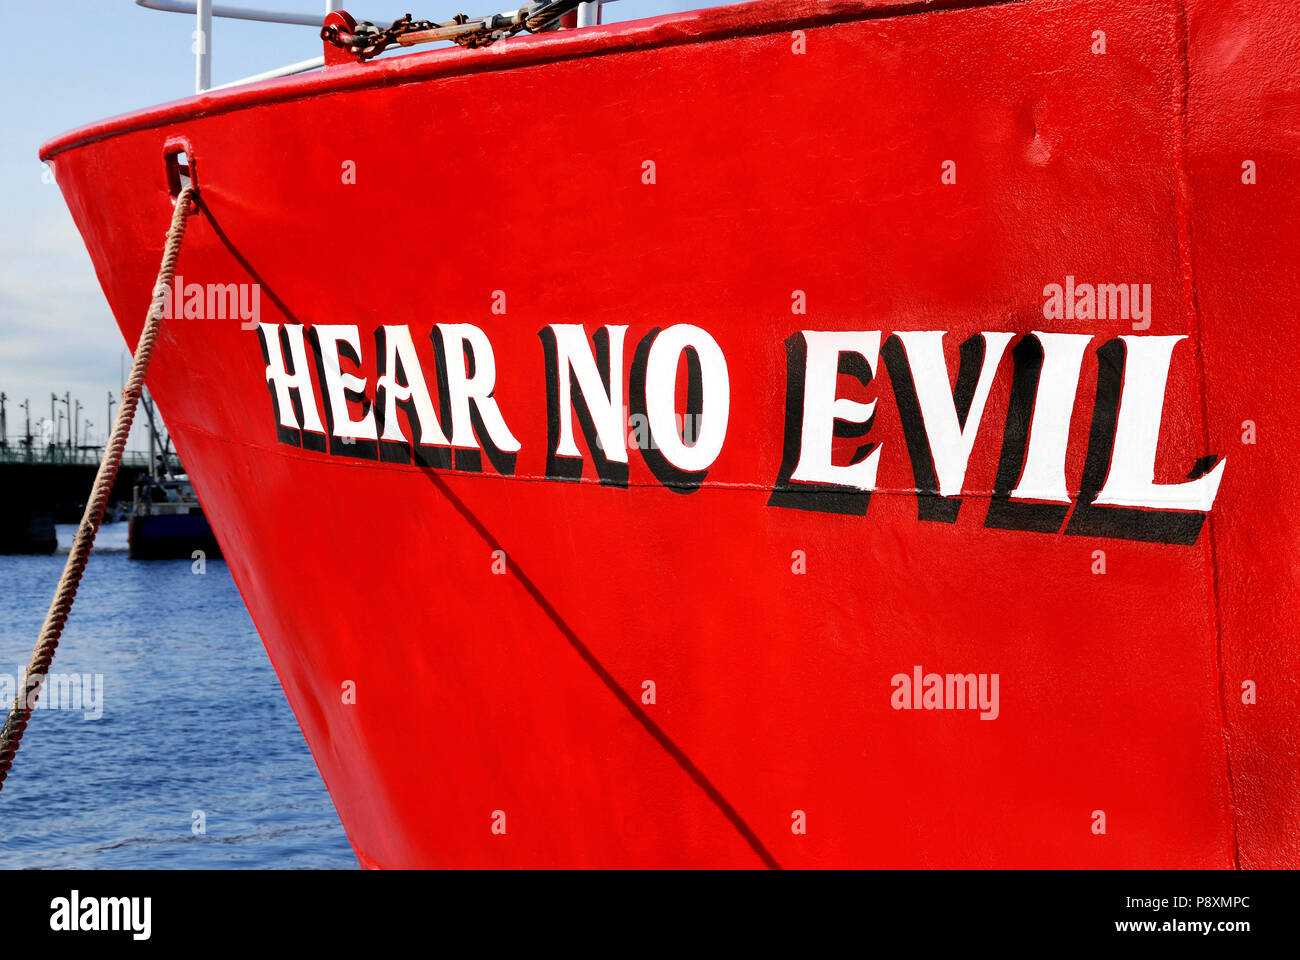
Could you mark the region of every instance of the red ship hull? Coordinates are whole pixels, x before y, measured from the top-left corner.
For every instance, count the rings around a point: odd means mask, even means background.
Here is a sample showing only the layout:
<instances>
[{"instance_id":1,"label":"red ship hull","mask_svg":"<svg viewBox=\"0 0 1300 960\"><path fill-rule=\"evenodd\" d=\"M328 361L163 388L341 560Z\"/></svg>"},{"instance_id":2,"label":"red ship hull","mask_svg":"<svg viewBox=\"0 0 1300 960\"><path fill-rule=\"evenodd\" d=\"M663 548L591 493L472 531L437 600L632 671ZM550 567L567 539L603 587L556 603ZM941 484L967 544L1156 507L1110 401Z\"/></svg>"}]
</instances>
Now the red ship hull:
<instances>
[{"instance_id":1,"label":"red ship hull","mask_svg":"<svg viewBox=\"0 0 1300 960\"><path fill-rule=\"evenodd\" d=\"M138 338L170 209L163 153L184 143L202 195L178 264L186 283L259 285L262 327L178 315L165 321L148 380L363 866L591 866L1212 867L1300 866L1295 560L1300 503L1286 488L1300 453L1292 312L1297 276L1297 20L1285 1L1031 2L1008 4L762 3L375 62L206 95L73 132L44 147L128 343ZM380 327L406 328L441 422L457 451L413 437L416 415L402 407L396 446L344 441L341 424L383 411ZM1137 367L1141 349L1170 342L1153 480L1164 491L1218 489L1203 505L1110 507L1140 390L1160 364ZM622 351L604 386L628 406L626 466L563 401L554 325L580 324L596 360ZM1073 398L1060 429L1068 502L1013 496L1027 457L1051 459L1046 431L1027 420L1066 379ZM973 437L967 461L938 442L940 416L922 364L940 331L950 417ZM1087 318L1077 284L1148 287L1149 317ZM314 360L290 410L267 367L300 334ZM485 375L486 342L496 383L453 437L455 380ZM832 448L822 478L873 461L871 484L812 481L813 444ZM699 436L685 454L662 430L663 414L699 414ZM1074 377L1052 343L1034 332L1089 336ZM986 706L955 705L946 675L975 675ZM841 334L830 395L815 333ZM340 369L364 381L339 412L328 397ZM481 331L468 358L445 355L456 324ZM635 437L646 403L660 412L654 449ZM319 346L355 326L355 361ZM1069 316L1052 316L1050 286L1070 283ZM570 417L578 458L564 457L558 422ZM519 449L487 422L491 399Z\"/></svg>"}]
</instances>

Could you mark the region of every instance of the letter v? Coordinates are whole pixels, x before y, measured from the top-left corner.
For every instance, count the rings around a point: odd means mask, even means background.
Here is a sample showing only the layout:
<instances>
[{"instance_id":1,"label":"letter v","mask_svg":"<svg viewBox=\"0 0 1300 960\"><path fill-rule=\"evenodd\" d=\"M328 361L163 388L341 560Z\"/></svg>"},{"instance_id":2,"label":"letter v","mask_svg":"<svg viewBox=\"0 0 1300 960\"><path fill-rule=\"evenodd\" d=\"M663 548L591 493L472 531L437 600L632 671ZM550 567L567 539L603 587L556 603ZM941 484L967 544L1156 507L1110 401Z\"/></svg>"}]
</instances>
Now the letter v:
<instances>
[{"instance_id":1,"label":"letter v","mask_svg":"<svg viewBox=\"0 0 1300 960\"><path fill-rule=\"evenodd\" d=\"M1012 333L984 332L962 344L962 360L955 390L951 388L943 347L944 331L895 332L894 339L901 343L906 362L901 364L900 350L886 351L886 362L894 384L918 483L918 494L937 492L943 498L960 496L970 456L994 378ZM928 451L934 487L924 491L917 460ZM951 517L941 517L951 522L957 516L953 510Z\"/></svg>"}]
</instances>

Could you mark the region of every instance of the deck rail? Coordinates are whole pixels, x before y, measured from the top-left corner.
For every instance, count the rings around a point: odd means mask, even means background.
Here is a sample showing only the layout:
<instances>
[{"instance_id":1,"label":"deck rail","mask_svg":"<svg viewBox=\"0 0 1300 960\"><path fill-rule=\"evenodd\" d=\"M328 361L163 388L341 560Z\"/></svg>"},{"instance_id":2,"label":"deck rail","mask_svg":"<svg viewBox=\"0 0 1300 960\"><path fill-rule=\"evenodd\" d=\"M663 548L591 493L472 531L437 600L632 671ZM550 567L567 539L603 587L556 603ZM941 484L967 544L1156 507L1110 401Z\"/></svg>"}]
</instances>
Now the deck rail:
<instances>
[{"instance_id":1,"label":"deck rail","mask_svg":"<svg viewBox=\"0 0 1300 960\"><path fill-rule=\"evenodd\" d=\"M102 456L103 445L85 445L69 447L63 444L24 443L24 441L0 443L0 464L26 464L60 466L97 466ZM143 451L126 451L120 465L124 467L138 467L148 469L150 465L150 455ZM174 454L169 454L171 466L178 467L179 462Z\"/></svg>"}]
</instances>

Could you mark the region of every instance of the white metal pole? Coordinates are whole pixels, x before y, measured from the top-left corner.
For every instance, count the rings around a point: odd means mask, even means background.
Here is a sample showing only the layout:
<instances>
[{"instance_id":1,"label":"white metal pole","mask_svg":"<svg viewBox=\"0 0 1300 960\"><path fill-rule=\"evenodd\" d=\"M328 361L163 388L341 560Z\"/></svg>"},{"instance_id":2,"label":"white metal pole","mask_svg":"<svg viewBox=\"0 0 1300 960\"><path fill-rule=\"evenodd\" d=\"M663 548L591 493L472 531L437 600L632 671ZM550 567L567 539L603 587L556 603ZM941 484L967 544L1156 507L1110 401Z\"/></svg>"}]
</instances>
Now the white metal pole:
<instances>
[{"instance_id":1,"label":"white metal pole","mask_svg":"<svg viewBox=\"0 0 1300 960\"><path fill-rule=\"evenodd\" d=\"M240 6L234 7L219 3L212 3L212 14L214 18L229 18L253 21L302 25L320 28L320 17L314 14L268 10ZM146 9L190 15L196 12L196 0L135 0L136 4Z\"/></svg>"},{"instance_id":2,"label":"white metal pole","mask_svg":"<svg viewBox=\"0 0 1300 960\"><path fill-rule=\"evenodd\" d=\"M194 50L196 57L196 93L202 93L211 87L211 41L212 19L212 0L196 0L196 29L194 37Z\"/></svg>"},{"instance_id":3,"label":"white metal pole","mask_svg":"<svg viewBox=\"0 0 1300 960\"><path fill-rule=\"evenodd\" d=\"M278 78L324 67L324 57L318 57L270 70L261 73L218 85L212 88L218 90L241 85L253 83L268 79Z\"/></svg>"},{"instance_id":4,"label":"white metal pole","mask_svg":"<svg viewBox=\"0 0 1300 960\"><path fill-rule=\"evenodd\" d=\"M582 27L598 25L601 23L601 6L602 0L595 0L595 2L586 2L579 5L578 10L577 26Z\"/></svg>"},{"instance_id":5,"label":"white metal pole","mask_svg":"<svg viewBox=\"0 0 1300 960\"><path fill-rule=\"evenodd\" d=\"M343 0L325 0L325 14L338 11L342 8L342 4Z\"/></svg>"}]
</instances>

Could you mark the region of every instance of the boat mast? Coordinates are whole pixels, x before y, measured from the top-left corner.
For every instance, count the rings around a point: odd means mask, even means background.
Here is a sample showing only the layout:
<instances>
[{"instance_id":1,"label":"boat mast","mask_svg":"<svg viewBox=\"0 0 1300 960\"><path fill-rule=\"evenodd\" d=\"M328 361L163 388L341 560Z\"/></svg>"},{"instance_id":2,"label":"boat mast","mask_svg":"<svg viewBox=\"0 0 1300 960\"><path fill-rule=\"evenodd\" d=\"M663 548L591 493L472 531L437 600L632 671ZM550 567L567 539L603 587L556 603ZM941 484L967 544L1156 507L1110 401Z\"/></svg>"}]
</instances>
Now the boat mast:
<instances>
[{"instance_id":1,"label":"boat mast","mask_svg":"<svg viewBox=\"0 0 1300 960\"><path fill-rule=\"evenodd\" d=\"M148 473L156 480L163 479L157 473L156 434L156 429L152 398L146 392L141 399L141 404L146 412L149 425L149 466Z\"/></svg>"}]
</instances>

